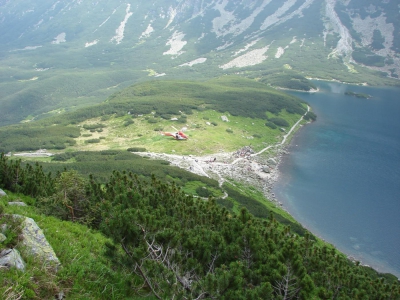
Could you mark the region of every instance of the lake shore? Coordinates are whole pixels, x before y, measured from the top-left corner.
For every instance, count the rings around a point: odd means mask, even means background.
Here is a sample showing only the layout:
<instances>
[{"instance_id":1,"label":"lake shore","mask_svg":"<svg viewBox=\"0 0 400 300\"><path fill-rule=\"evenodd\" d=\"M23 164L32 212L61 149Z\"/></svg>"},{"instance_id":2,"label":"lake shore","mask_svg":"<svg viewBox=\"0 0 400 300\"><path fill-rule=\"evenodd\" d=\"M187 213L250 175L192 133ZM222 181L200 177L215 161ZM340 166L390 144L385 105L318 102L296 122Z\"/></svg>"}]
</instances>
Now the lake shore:
<instances>
[{"instance_id":1,"label":"lake shore","mask_svg":"<svg viewBox=\"0 0 400 300\"><path fill-rule=\"evenodd\" d=\"M287 212L282 203L277 200L272 190L279 177L279 171L278 167L284 155L288 154L286 147L290 141L294 133L302 127L301 123L304 117L304 114L290 129L283 137L281 142L267 146L257 153L250 146L246 146L233 152L221 152L203 156L170 154L149 152L134 152L136 154L153 159L160 159L168 161L172 165L181 168L201 176L205 176L214 179L218 181L220 188L226 180L230 180L240 182L246 185L252 186L262 192L266 199L267 199ZM307 112L311 109L309 106Z\"/></svg>"}]
</instances>

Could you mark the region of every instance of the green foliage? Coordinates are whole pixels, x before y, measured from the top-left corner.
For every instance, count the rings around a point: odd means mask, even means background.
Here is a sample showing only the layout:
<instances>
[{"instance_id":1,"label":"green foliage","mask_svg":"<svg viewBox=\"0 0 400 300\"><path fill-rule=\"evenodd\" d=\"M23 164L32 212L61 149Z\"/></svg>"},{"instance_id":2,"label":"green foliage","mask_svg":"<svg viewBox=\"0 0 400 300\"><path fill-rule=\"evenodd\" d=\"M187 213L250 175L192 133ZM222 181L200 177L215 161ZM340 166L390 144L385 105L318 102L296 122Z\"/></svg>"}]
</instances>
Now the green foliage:
<instances>
[{"instance_id":1,"label":"green foliage","mask_svg":"<svg viewBox=\"0 0 400 300\"><path fill-rule=\"evenodd\" d=\"M276 118L271 118L268 120L278 126L283 127L288 127L290 124L285 119L278 117L274 117Z\"/></svg>"},{"instance_id":2,"label":"green foliage","mask_svg":"<svg viewBox=\"0 0 400 300\"><path fill-rule=\"evenodd\" d=\"M371 97L370 95L362 93L356 93L351 91L347 91L346 93L345 91L345 95L352 96L359 98L362 98L367 99Z\"/></svg>"},{"instance_id":3,"label":"green foliage","mask_svg":"<svg viewBox=\"0 0 400 300\"><path fill-rule=\"evenodd\" d=\"M124 121L123 126L127 127L132 124L134 124L134 120L133 122L132 118L128 118Z\"/></svg>"},{"instance_id":4,"label":"green foliage","mask_svg":"<svg viewBox=\"0 0 400 300\"><path fill-rule=\"evenodd\" d=\"M20 160L9 160L2 152L0 155L0 187L16 193L20 193L34 197L46 196L53 194L54 182L51 173L45 174L41 165L37 163L33 166L29 164L22 165Z\"/></svg>"},{"instance_id":5,"label":"green foliage","mask_svg":"<svg viewBox=\"0 0 400 300\"><path fill-rule=\"evenodd\" d=\"M129 152L145 152L147 151L146 148L140 147L131 147L126 150Z\"/></svg>"},{"instance_id":6,"label":"green foliage","mask_svg":"<svg viewBox=\"0 0 400 300\"><path fill-rule=\"evenodd\" d=\"M5 229L2 233L4 234L6 238L4 241L0 242L0 250L6 248L14 248L20 241L20 236L22 232L21 222L22 222L21 218L14 217L13 215L0 213L0 224L6 224ZM5 206L3 206L3 210L5 210Z\"/></svg>"},{"instance_id":7,"label":"green foliage","mask_svg":"<svg viewBox=\"0 0 400 300\"><path fill-rule=\"evenodd\" d=\"M234 206L234 205L233 201L229 200L230 199L217 198L216 201L218 204L222 206L227 208L228 210L232 211Z\"/></svg>"},{"instance_id":8,"label":"green foliage","mask_svg":"<svg viewBox=\"0 0 400 300\"><path fill-rule=\"evenodd\" d=\"M114 242L93 240L86 227L72 228L71 221L45 228L50 242L54 242L54 247L61 260L69 262L58 275L68 287L68 295L75 299L80 299L82 292L90 290L98 300L107 283L112 281L119 298L131 296L135 288L144 289L161 298L180 296L193 299L205 294L217 299L264 298L280 298L285 294L304 299L311 299L321 297L345 298L361 295L386 298L399 296L399 284L394 276L381 276L371 269L352 263L343 255L330 246L316 241L306 230L279 215L272 214L264 205L227 184L223 184L230 197L218 200L232 210L234 202L248 207L259 219L242 206L237 215L218 205L214 199L196 199L182 191L174 182L161 181L154 176L150 179L131 172L114 172L106 181L98 182L92 175L87 182L75 171L63 171L52 183L49 195L38 199L37 206L51 214L57 215L62 218L87 224L109 236ZM105 151L100 153L75 153L70 156L83 163L113 160L115 164L120 161L127 165L126 160L136 155L126 152ZM48 293L49 285L38 279L39 288L33 288L29 280L23 279L25 295L43 298L39 293ZM0 168L22 170L20 165L8 161L2 157ZM101 251L92 249L99 244L104 245L110 261L103 260ZM209 185L198 185L197 193L211 196ZM90 241L90 245L75 246L77 240L81 243ZM111 261L115 262L111 271L108 265ZM167 178L175 178L170 172ZM181 177L178 181L182 182L187 178ZM123 277L114 272L125 273ZM1 184L8 178L3 176ZM72 248L70 240L75 241Z\"/></svg>"},{"instance_id":9,"label":"green foliage","mask_svg":"<svg viewBox=\"0 0 400 300\"><path fill-rule=\"evenodd\" d=\"M353 59L358 62L365 65L369 66L382 67L385 65L385 58L381 56L375 54L371 51L370 51L363 49L357 49L357 48L353 51L352 55Z\"/></svg>"},{"instance_id":10,"label":"green foliage","mask_svg":"<svg viewBox=\"0 0 400 300\"><path fill-rule=\"evenodd\" d=\"M264 73L262 76L261 82L263 82L273 86L276 86L282 88L294 90L309 91L312 89L316 89L316 86L309 80L303 76L292 71L286 70L285 71L273 73L274 74Z\"/></svg>"},{"instance_id":11,"label":"green foliage","mask_svg":"<svg viewBox=\"0 0 400 300\"><path fill-rule=\"evenodd\" d=\"M196 192L198 196L206 198L213 196L212 190L211 192L207 187L202 186L204 187L200 187L196 188Z\"/></svg>"},{"instance_id":12,"label":"green foliage","mask_svg":"<svg viewBox=\"0 0 400 300\"><path fill-rule=\"evenodd\" d=\"M375 29L373 32L373 34L371 46L374 50L380 50L385 48L385 46L383 45L385 41L385 38L384 38L379 30Z\"/></svg>"},{"instance_id":13,"label":"green foliage","mask_svg":"<svg viewBox=\"0 0 400 300\"><path fill-rule=\"evenodd\" d=\"M80 132L79 128L71 126L57 125L50 126L45 128L41 126L31 125L23 125L19 126L0 127L0 152L19 151L32 151L40 149L62 149L66 148L66 145L73 145L77 142L73 139L80 136Z\"/></svg>"},{"instance_id":14,"label":"green foliage","mask_svg":"<svg viewBox=\"0 0 400 300\"><path fill-rule=\"evenodd\" d=\"M161 160L149 160L130 152L146 150L139 147L131 149L135 151L129 151L110 150L98 152L91 151L67 152L61 154L57 154L52 157L53 162L50 164L42 164L43 169L54 174L61 172L66 168L78 171L81 175L86 176L92 174L96 180L104 181L108 179L110 170L133 172L141 176L149 177L153 173L159 178L167 180L168 176L175 179L179 179L183 186L186 182L195 181L199 181L211 188L219 189L217 181L191 173L181 169L170 166L169 162ZM65 161L70 161L67 165Z\"/></svg>"},{"instance_id":15,"label":"green foliage","mask_svg":"<svg viewBox=\"0 0 400 300\"><path fill-rule=\"evenodd\" d=\"M90 216L89 209L89 203L86 196L86 181L74 170L62 172L55 180L54 187L54 193L49 197L42 197L38 203L38 207L46 214L55 216L63 220L80 221L78 222L85 223L90 222L86 219Z\"/></svg>"},{"instance_id":16,"label":"green foliage","mask_svg":"<svg viewBox=\"0 0 400 300\"><path fill-rule=\"evenodd\" d=\"M277 128L276 124L272 123L274 122L269 121L265 123L266 126L272 129L276 129Z\"/></svg>"},{"instance_id":17,"label":"green foliage","mask_svg":"<svg viewBox=\"0 0 400 300\"><path fill-rule=\"evenodd\" d=\"M97 124L84 124L83 127L84 129L89 130L95 130L100 129L106 127L104 124L99 123Z\"/></svg>"},{"instance_id":18,"label":"green foliage","mask_svg":"<svg viewBox=\"0 0 400 300\"><path fill-rule=\"evenodd\" d=\"M136 279L120 265L117 271L112 262L104 256L106 242L110 242L103 235L81 224L64 221L36 213L36 209L32 207L24 207L8 206L6 213L11 214L18 214L33 218L46 235L46 239L51 245L60 261L62 266L57 272L52 268L44 267L43 262L17 246L26 264L25 272L0 268L0 293L2 299L54 299L56 295L62 291L66 299L104 299L105 293L109 299L141 299L132 288L132 284ZM0 222L10 224L14 220L5 220L0 216ZM16 199L21 196L15 195ZM25 202L32 202L31 199ZM10 197L14 197L10 192ZM11 235L7 232L7 236Z\"/></svg>"},{"instance_id":19,"label":"green foliage","mask_svg":"<svg viewBox=\"0 0 400 300\"><path fill-rule=\"evenodd\" d=\"M85 140L85 143L100 143L100 139L87 139L89 140Z\"/></svg>"},{"instance_id":20,"label":"green foliage","mask_svg":"<svg viewBox=\"0 0 400 300\"><path fill-rule=\"evenodd\" d=\"M155 118L150 118L146 121L148 121L148 123L153 124L158 123L158 120Z\"/></svg>"},{"instance_id":21,"label":"green foliage","mask_svg":"<svg viewBox=\"0 0 400 300\"><path fill-rule=\"evenodd\" d=\"M304 119L306 120L310 120L315 121L317 118L316 114L311 111L309 111L304 115Z\"/></svg>"}]
</instances>

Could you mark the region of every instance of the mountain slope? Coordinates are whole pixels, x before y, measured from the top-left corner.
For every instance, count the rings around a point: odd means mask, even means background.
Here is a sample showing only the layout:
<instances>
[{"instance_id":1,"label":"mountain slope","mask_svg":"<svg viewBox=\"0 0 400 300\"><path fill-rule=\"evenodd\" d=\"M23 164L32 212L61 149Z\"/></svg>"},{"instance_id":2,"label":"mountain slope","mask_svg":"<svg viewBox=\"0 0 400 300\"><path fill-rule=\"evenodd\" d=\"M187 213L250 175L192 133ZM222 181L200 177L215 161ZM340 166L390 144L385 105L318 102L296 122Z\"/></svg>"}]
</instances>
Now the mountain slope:
<instances>
[{"instance_id":1,"label":"mountain slope","mask_svg":"<svg viewBox=\"0 0 400 300\"><path fill-rule=\"evenodd\" d=\"M263 71L273 69L278 73L291 68L293 72L309 76L359 83L381 84L389 82L387 76L397 78L400 71L399 46L399 13L395 1L327 0L289 0L229 1L225 0L139 1L132 2L118 1L106 2L45 0L40 2L19 0L0 2L0 68L1 72L0 93L0 125L10 124L58 109L78 107L100 102L113 92L138 81L146 80L148 76L159 77L195 79L208 78L227 73L241 73L247 76L264 77Z\"/></svg>"}]
</instances>

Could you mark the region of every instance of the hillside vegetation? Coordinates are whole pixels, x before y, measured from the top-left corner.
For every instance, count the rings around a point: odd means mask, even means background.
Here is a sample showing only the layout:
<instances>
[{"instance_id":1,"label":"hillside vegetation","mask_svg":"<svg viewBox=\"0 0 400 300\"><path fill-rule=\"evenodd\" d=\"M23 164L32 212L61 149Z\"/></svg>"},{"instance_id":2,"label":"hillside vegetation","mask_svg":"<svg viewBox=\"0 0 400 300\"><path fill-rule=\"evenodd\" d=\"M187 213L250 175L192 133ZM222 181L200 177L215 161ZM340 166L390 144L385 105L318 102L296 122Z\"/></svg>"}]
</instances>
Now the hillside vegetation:
<instances>
[{"instance_id":1,"label":"hillside vegetation","mask_svg":"<svg viewBox=\"0 0 400 300\"><path fill-rule=\"evenodd\" d=\"M104 103L82 110L24 124L0 128L2 151L52 149L55 155L47 158L37 158L35 164L0 154L0 187L11 193L9 197L1 199L0 216L7 223L7 213L18 213L38 219L63 266L59 272L50 269L43 273L33 258L26 254L24 258L30 263L27 272L1 270L0 292L11 299L17 295L30 299L51 299L61 291L73 299L137 299L258 299L356 299L396 299L400 294L400 287L394 275L380 273L347 258L333 247L312 235L289 215L267 200L261 192L232 178L221 184L215 180L174 167L164 160L151 160L135 155L136 151L154 151L186 155L236 150L251 143L255 150L281 141L282 137L303 115L307 118L315 118L305 103L254 80L226 76L206 82L172 81L157 80L132 86L111 96ZM189 140L176 141L159 133L165 130L185 127ZM29 204L27 208L15 208L7 205L7 199L20 199ZM18 247L17 233L1 247L12 245Z\"/></svg>"},{"instance_id":2,"label":"hillside vegetation","mask_svg":"<svg viewBox=\"0 0 400 300\"><path fill-rule=\"evenodd\" d=\"M31 257L25 258L33 263L26 273L1 269L0 291L10 299L15 295L32 299L50 299L61 290L69 297L76 299L140 299L141 295L151 295L157 299L171 299L175 297L186 299L328 299L397 299L400 295L400 286L394 275L380 274L370 268L349 260L330 245L320 242L308 232L297 233L291 232L291 226L283 225L270 214L265 218L255 218L243 207L239 213L234 213L216 204L212 197L206 200L187 195L173 183L169 184L154 177L143 180L133 173L113 172L107 181L96 183L92 177L80 177L75 171L65 171L54 177L44 174L40 167L22 166L18 163L10 161L2 155L0 159L0 187L29 194L35 198L20 197L34 208L10 208L1 197L1 218L4 212L24 214L39 219L63 266L57 274L50 270L39 274ZM59 220L44 215L55 215Z\"/></svg>"},{"instance_id":3,"label":"hillside vegetation","mask_svg":"<svg viewBox=\"0 0 400 300\"><path fill-rule=\"evenodd\" d=\"M158 152L195 153L213 153L221 150L232 151L251 143L260 149L263 143L275 143L282 133L280 128L289 128L306 110L306 105L296 98L268 87L254 80L230 76L226 76L204 82L156 80L133 85L109 97L104 103L69 113L62 114L43 120L5 127L0 127L0 152L29 151L44 149L60 150L69 149L76 151L87 150L126 149L133 147L139 147ZM176 131L185 127L190 138L186 143L177 143L160 134L164 131ZM229 119L225 123L221 118L224 114ZM232 134L226 140L227 132Z\"/></svg>"}]
</instances>

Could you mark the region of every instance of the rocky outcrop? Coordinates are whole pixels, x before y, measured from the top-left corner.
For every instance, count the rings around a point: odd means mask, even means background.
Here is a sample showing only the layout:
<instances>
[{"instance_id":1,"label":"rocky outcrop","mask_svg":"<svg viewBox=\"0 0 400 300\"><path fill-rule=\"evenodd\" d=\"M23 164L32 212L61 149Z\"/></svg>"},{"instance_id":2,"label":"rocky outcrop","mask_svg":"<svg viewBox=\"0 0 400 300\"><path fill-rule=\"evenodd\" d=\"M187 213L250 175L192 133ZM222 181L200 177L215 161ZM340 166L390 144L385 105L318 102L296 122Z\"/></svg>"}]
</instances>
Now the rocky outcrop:
<instances>
[{"instance_id":1,"label":"rocky outcrop","mask_svg":"<svg viewBox=\"0 0 400 300\"><path fill-rule=\"evenodd\" d=\"M7 195L1 188L0 191L0 197L7 196Z\"/></svg>"},{"instance_id":2,"label":"rocky outcrop","mask_svg":"<svg viewBox=\"0 0 400 300\"><path fill-rule=\"evenodd\" d=\"M14 202L8 202L8 205L15 206L27 206L26 203L20 201L16 201Z\"/></svg>"},{"instance_id":3,"label":"rocky outcrop","mask_svg":"<svg viewBox=\"0 0 400 300\"><path fill-rule=\"evenodd\" d=\"M60 265L60 262L52 247L48 242L42 230L41 230L33 219L18 215L11 215L16 219L20 219L22 229L20 237L21 239L21 245L24 246L24 254L32 256L36 259L40 260L43 264L54 267L57 270ZM20 269L23 262L22 259L18 259L19 253L12 252L11 249L2 249L1 260L0 266L6 266L8 267L15 266ZM6 240L6 231L9 225L3 223L0 228L2 233L1 234ZM22 261L22 263L18 262Z\"/></svg>"},{"instance_id":4,"label":"rocky outcrop","mask_svg":"<svg viewBox=\"0 0 400 300\"><path fill-rule=\"evenodd\" d=\"M46 239L46 238L42 230L38 226L34 220L30 218L25 218L22 225L23 226L22 233L23 238L22 243L26 248L29 254L34 256L43 261L44 263L52 265L56 267L60 266L60 262L53 249Z\"/></svg>"},{"instance_id":5,"label":"rocky outcrop","mask_svg":"<svg viewBox=\"0 0 400 300\"><path fill-rule=\"evenodd\" d=\"M19 270L24 271L25 269L25 263L22 258L18 250L14 249L5 249L0 252L0 267L4 267L9 268L14 267L18 269Z\"/></svg>"}]
</instances>

